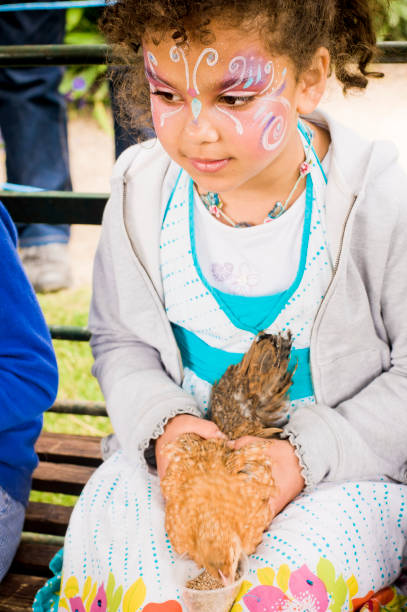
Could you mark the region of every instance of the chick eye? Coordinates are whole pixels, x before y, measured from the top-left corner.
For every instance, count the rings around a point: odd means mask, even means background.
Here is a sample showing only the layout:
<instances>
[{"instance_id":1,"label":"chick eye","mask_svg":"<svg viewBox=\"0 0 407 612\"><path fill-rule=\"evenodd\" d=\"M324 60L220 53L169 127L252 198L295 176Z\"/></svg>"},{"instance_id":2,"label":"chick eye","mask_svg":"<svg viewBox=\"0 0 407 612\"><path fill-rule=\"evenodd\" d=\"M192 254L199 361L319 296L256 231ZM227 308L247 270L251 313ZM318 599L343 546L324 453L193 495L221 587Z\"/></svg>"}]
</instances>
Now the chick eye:
<instances>
[{"instance_id":1,"label":"chick eye","mask_svg":"<svg viewBox=\"0 0 407 612\"><path fill-rule=\"evenodd\" d=\"M162 98L167 102L172 103L177 103L182 101L182 99L180 95L169 91L159 90L151 90L149 94L159 96Z\"/></svg>"},{"instance_id":2,"label":"chick eye","mask_svg":"<svg viewBox=\"0 0 407 612\"><path fill-rule=\"evenodd\" d=\"M219 98L219 102L228 106L233 107L237 107L244 106L250 103L254 98L254 96L240 96L224 95Z\"/></svg>"}]
</instances>

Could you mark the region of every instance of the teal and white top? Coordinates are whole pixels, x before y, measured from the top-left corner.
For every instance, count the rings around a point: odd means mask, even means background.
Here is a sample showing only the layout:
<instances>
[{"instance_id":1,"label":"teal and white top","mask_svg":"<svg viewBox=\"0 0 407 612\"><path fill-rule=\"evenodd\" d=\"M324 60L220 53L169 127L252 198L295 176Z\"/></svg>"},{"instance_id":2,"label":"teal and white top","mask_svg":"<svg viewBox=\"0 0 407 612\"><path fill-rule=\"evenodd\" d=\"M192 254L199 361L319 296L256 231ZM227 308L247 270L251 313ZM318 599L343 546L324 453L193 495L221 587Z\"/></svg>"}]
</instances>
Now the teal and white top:
<instances>
[{"instance_id":1,"label":"teal and white top","mask_svg":"<svg viewBox=\"0 0 407 612\"><path fill-rule=\"evenodd\" d=\"M281 421L287 420L291 412L305 402L309 403L314 401L309 359L310 334L313 322L332 275L332 263L328 247L325 223L325 193L328 156L324 160L325 171L313 150L312 155L312 169L306 180L306 191L282 216L264 225L236 229L220 223L206 210L188 174L181 169L166 207L162 225L160 245L161 265L166 310L180 350L184 367L183 388L194 396L203 414L207 412L212 384L221 377L229 365L240 361L258 332L278 333L290 330L294 338L290 364L297 364L286 412ZM308 146L307 133L299 127L304 147Z\"/></svg>"}]
</instances>

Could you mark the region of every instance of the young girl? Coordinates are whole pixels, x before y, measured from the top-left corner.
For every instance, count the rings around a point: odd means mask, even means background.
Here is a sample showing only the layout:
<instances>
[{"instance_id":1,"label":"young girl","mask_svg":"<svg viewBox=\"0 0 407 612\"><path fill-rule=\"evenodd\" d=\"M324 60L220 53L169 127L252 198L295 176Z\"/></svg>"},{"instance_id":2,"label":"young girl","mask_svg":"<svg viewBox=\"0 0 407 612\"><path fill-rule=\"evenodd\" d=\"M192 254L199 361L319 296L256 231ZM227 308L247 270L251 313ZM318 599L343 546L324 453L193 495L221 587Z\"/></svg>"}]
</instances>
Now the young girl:
<instances>
[{"instance_id":1,"label":"young girl","mask_svg":"<svg viewBox=\"0 0 407 612\"><path fill-rule=\"evenodd\" d=\"M407 364L406 271L407 185L392 144L365 141L316 110L332 65L345 89L365 86L375 40L368 1L299 0L155 0L151 2L123 0L106 12L105 32L131 54L141 43L157 140L129 148L117 163L95 264L93 299L90 320L96 374L121 448L99 468L83 492L73 514L66 539L60 610L183 610L175 569L178 559L164 531L164 504L159 485L167 465L162 448L182 433L194 432L205 438L223 435L205 418L212 385L231 363L237 363L261 329L274 333L290 330L294 339L292 359L297 365L280 437L268 446L278 492L274 500L275 517L254 555L234 611L281 610L358 610L375 592L393 583L400 573L406 549L407 510ZM236 449L252 440L244 437L235 443ZM158 471L145 460L155 455ZM128 84L133 92L141 85L136 79Z\"/></svg>"}]
</instances>

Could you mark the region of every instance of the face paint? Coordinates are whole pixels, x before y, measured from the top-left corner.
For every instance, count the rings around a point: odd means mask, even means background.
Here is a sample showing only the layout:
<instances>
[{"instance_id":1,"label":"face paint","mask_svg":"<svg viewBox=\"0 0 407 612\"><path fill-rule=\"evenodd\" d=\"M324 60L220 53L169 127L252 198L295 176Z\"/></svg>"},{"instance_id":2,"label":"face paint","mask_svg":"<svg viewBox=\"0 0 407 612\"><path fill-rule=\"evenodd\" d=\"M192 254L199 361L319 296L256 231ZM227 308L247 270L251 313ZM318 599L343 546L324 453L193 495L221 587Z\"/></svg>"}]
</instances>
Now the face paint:
<instances>
[{"instance_id":1,"label":"face paint","mask_svg":"<svg viewBox=\"0 0 407 612\"><path fill-rule=\"evenodd\" d=\"M197 83L197 74L199 66L206 55L206 62L208 66L214 66L217 62L219 57L217 51L212 48L205 48L201 53L195 63L192 74L192 79L193 87L190 86L190 73L188 61L184 51L181 47L174 45L169 51L170 59L175 63L179 63L182 57L185 70L185 78L187 93L192 97L191 106L191 110L193 117L193 122L196 124L202 109L202 103L197 96L201 93ZM153 94L157 85L167 87L157 76L155 68L158 64L157 60L151 51L145 52L145 63L148 64L149 72L146 74ZM179 112L184 108L185 104L183 104L173 111L162 112L159 119L160 127L163 127L166 119L171 116ZM156 121L155 116L158 114L152 97L152 110L154 123Z\"/></svg>"},{"instance_id":2,"label":"face paint","mask_svg":"<svg viewBox=\"0 0 407 612\"><path fill-rule=\"evenodd\" d=\"M197 71L201 62L205 55L207 55L207 59L206 61L208 66L214 66L217 62L219 57L218 53L215 49L211 48L207 48L202 51L195 64L193 71L193 85L195 90L198 96L200 93L196 79L197 75Z\"/></svg>"},{"instance_id":3,"label":"face paint","mask_svg":"<svg viewBox=\"0 0 407 612\"><path fill-rule=\"evenodd\" d=\"M229 64L229 73L235 76L235 81L223 90L221 96L229 95L233 93L237 96L251 93L261 99L261 105L254 108L254 113L250 119L249 125L252 132L253 124L264 126L260 137L260 141L262 148L268 151L273 151L279 146L284 138L287 128L287 119L291 104L282 95L286 85L285 80L287 71L284 67L280 81L275 85L275 69L272 61L263 62L262 58L252 56L248 58L243 55L234 57ZM232 120L239 135L244 134L244 125L233 109L227 110L217 103L216 109Z\"/></svg>"},{"instance_id":4,"label":"face paint","mask_svg":"<svg viewBox=\"0 0 407 612\"><path fill-rule=\"evenodd\" d=\"M198 41L190 40L187 47L178 48L171 37L165 37L155 47L147 38L144 44L146 69L152 91L152 105L157 136L163 147L172 159L187 171L202 192L213 191L221 193L240 189L244 184L248 190L266 191L270 180L276 181L285 169L290 167L291 158L298 153L296 125L299 90L294 67L288 57L272 55L257 33L231 29L226 31L223 26L213 30L217 42L210 46L203 45Z\"/></svg>"},{"instance_id":5,"label":"face paint","mask_svg":"<svg viewBox=\"0 0 407 612\"><path fill-rule=\"evenodd\" d=\"M197 122L197 120L202 108L202 104L200 100L197 98L193 98L192 102L191 103L191 110L194 117L194 122Z\"/></svg>"},{"instance_id":6,"label":"face paint","mask_svg":"<svg viewBox=\"0 0 407 612\"><path fill-rule=\"evenodd\" d=\"M171 94L171 88L157 76L155 67L159 65L154 55L151 51L147 51L144 55L145 59L145 64L149 67L146 71L146 75L149 82L150 88L152 94L156 92L158 87L164 87ZM164 108L161 108L162 104L159 99L152 95L151 97L151 107L154 125L160 125L160 128L164 126L166 119L176 114L182 110L186 105L182 104L173 110L164 112Z\"/></svg>"},{"instance_id":7,"label":"face paint","mask_svg":"<svg viewBox=\"0 0 407 612\"><path fill-rule=\"evenodd\" d=\"M177 46L173 46L170 51L170 57L173 62L179 62L181 56L184 63L185 69L186 85L187 93L193 98L191 102L191 110L193 117L193 121L196 125L202 109L202 103L197 96L201 93L200 92L197 82L197 72L200 64L205 56L207 55L206 61L208 66L212 66L216 64L218 60L218 54L216 50L212 48L205 48L201 53L195 63L192 74L192 80L193 86L190 88L190 81L188 61L182 48Z\"/></svg>"}]
</instances>

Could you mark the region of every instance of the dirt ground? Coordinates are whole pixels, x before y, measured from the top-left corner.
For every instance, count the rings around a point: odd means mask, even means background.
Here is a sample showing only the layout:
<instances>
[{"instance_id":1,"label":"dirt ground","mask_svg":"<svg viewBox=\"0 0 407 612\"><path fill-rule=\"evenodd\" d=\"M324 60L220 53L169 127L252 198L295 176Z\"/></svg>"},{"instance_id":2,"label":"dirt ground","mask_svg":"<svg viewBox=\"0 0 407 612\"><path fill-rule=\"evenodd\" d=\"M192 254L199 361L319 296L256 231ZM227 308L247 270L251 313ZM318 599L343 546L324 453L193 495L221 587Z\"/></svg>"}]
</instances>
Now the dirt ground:
<instances>
[{"instance_id":1,"label":"dirt ground","mask_svg":"<svg viewBox=\"0 0 407 612\"><path fill-rule=\"evenodd\" d=\"M378 68L385 72L385 79L373 80L365 93L349 94L345 99L337 83L331 80L321 106L342 122L368 138L385 139L394 141L399 149L401 162L407 172L407 64L385 65ZM69 121L69 143L72 180L75 191L102 192L109 192L109 180L114 159L114 153L112 137L101 130L96 122L87 118L78 118ZM92 262L100 231L100 227L90 226L73 226L70 247L74 277L74 288L91 284ZM4 179L4 156L0 161L0 181Z\"/></svg>"}]
</instances>

